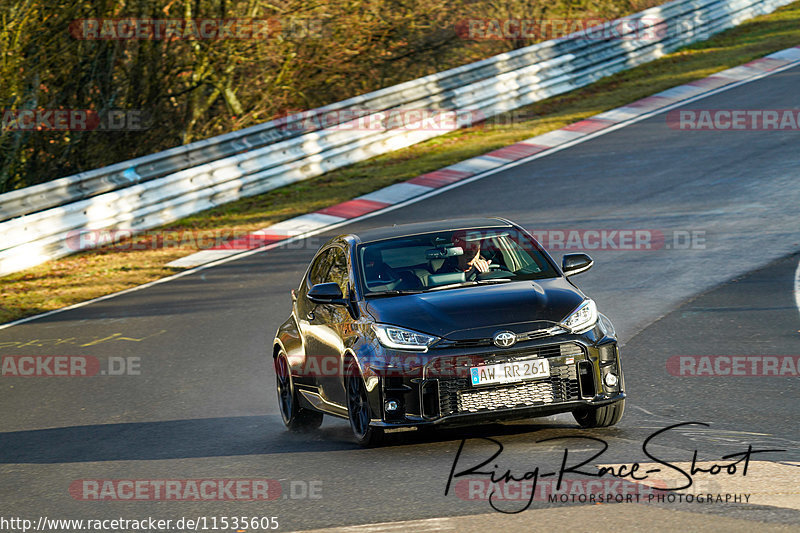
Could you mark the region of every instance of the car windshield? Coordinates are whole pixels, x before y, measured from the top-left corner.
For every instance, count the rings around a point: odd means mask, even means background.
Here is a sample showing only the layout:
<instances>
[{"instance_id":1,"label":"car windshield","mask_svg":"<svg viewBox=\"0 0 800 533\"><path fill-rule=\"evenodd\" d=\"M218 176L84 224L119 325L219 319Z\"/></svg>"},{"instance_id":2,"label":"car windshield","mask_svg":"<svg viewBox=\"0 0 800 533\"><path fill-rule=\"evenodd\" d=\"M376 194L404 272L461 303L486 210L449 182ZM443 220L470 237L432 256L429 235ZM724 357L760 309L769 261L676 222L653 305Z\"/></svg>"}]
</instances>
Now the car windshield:
<instances>
[{"instance_id":1,"label":"car windshield","mask_svg":"<svg viewBox=\"0 0 800 533\"><path fill-rule=\"evenodd\" d=\"M536 243L524 233L513 228L487 228L485 229L457 230L394 238L360 245L357 251L360 281L367 295L398 295L423 291L444 290L472 285L539 279L558 276L556 270ZM482 260L484 268L480 270L475 264Z\"/></svg>"}]
</instances>

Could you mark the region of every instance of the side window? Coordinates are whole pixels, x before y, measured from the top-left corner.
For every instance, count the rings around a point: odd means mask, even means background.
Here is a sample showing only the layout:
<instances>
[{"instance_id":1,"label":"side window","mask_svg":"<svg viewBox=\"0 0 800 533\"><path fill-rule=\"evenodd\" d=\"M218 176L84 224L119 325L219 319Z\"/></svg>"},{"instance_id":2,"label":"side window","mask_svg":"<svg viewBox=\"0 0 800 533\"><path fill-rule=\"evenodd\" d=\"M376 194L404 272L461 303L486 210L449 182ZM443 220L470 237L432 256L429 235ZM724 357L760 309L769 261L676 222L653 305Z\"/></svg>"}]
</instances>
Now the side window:
<instances>
[{"instance_id":1,"label":"side window","mask_svg":"<svg viewBox=\"0 0 800 533\"><path fill-rule=\"evenodd\" d=\"M299 292L299 297L304 297L312 286L319 283L334 282L340 286L343 295L347 296L349 278L346 255L339 247L333 247L322 252L313 263L309 270L308 275Z\"/></svg>"},{"instance_id":2,"label":"side window","mask_svg":"<svg viewBox=\"0 0 800 533\"><path fill-rule=\"evenodd\" d=\"M343 295L347 296L349 277L346 256L343 250L339 248L333 248L329 251L330 261L330 269L326 277L325 282L334 282L338 284L341 289Z\"/></svg>"},{"instance_id":3,"label":"side window","mask_svg":"<svg viewBox=\"0 0 800 533\"><path fill-rule=\"evenodd\" d=\"M308 279L308 286L309 288L314 285L319 283L323 283L330 269L330 259L332 250L328 249L320 254L310 268Z\"/></svg>"}]
</instances>

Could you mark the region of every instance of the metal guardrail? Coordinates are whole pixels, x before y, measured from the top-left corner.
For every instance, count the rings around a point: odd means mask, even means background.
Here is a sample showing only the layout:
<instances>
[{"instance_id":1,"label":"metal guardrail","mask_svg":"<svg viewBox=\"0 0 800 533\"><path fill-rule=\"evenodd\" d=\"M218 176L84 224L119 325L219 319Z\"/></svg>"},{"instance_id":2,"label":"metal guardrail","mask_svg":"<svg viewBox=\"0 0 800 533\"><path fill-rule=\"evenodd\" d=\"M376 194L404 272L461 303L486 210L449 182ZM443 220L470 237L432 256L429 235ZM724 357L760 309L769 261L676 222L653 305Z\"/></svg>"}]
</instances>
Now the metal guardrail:
<instances>
[{"instance_id":1,"label":"metal guardrail","mask_svg":"<svg viewBox=\"0 0 800 533\"><path fill-rule=\"evenodd\" d=\"M374 118L376 110L416 109L474 111L487 118L591 83L603 77L637 65L786 4L792 0L678 0L628 16L659 35L660 39L634 39L636 30L629 24L627 33L605 40L581 38L579 34L538 44L312 110L314 116L327 116L326 129L307 128L307 114L300 114L129 161L0 195L0 276L75 252L75 232L102 229L148 229L232 200L260 193L447 133L447 129L426 130L421 128L351 129L335 113L345 111Z\"/></svg>"}]
</instances>

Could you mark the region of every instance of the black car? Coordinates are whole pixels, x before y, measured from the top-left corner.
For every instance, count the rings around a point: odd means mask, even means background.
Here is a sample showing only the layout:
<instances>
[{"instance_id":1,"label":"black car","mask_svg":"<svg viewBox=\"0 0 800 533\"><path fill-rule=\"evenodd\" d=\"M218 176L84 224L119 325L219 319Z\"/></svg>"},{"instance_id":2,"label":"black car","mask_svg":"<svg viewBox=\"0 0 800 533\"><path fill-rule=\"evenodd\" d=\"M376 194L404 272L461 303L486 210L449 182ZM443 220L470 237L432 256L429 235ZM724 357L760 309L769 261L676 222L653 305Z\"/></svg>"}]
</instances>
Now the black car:
<instances>
[{"instance_id":1,"label":"black car","mask_svg":"<svg viewBox=\"0 0 800 533\"><path fill-rule=\"evenodd\" d=\"M608 427L620 421L625 403L624 382L613 325L567 277L588 270L594 262L585 254L565 254L560 268L529 233L510 221L499 218L423 222L337 236L319 249L297 289L292 291L292 315L277 329L273 353L281 415L289 430L306 430L320 426L324 414L347 418L357 441L364 446L377 443L387 429L449 424L474 424L571 412L582 427Z\"/></svg>"}]
</instances>

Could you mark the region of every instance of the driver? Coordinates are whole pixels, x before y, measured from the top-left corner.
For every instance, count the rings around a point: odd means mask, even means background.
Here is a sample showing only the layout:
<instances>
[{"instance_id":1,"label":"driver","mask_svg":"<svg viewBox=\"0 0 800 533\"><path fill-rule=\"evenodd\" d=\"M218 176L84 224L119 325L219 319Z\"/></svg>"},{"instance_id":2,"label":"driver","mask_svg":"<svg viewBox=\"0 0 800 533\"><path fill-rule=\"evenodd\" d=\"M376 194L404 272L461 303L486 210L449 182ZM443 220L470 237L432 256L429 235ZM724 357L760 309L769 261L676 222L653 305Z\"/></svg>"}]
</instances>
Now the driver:
<instances>
[{"instance_id":1,"label":"driver","mask_svg":"<svg viewBox=\"0 0 800 533\"><path fill-rule=\"evenodd\" d=\"M363 258L364 266L364 273L368 285L375 285L386 284L396 280L397 276L393 269L382 260L381 251L377 248L372 246L365 249Z\"/></svg>"},{"instance_id":2,"label":"driver","mask_svg":"<svg viewBox=\"0 0 800 533\"><path fill-rule=\"evenodd\" d=\"M453 245L463 248L463 254L456 257L458 263L451 266L451 270L467 272L474 270L479 273L489 272L491 261L484 259L481 255L481 245L480 240L467 240L466 236L462 233L455 233L452 237Z\"/></svg>"}]
</instances>

